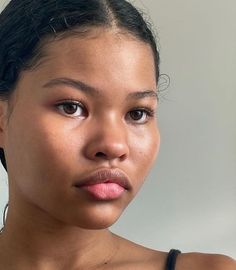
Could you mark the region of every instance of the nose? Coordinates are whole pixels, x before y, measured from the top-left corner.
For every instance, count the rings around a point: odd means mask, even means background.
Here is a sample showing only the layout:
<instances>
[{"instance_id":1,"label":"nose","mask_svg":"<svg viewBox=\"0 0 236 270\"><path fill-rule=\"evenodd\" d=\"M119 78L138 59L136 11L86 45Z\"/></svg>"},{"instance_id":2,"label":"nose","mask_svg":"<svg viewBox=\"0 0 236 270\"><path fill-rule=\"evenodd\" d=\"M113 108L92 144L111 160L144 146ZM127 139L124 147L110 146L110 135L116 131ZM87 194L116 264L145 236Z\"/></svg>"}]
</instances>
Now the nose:
<instances>
[{"instance_id":1,"label":"nose","mask_svg":"<svg viewBox=\"0 0 236 270\"><path fill-rule=\"evenodd\" d=\"M128 157L129 153L129 147L127 141L127 127L124 126L124 124L120 124L113 119L110 123L106 122L101 122L94 125L92 131L89 135L89 139L86 146L85 152L88 159L97 161L104 160L108 161L115 160L123 161Z\"/></svg>"}]
</instances>

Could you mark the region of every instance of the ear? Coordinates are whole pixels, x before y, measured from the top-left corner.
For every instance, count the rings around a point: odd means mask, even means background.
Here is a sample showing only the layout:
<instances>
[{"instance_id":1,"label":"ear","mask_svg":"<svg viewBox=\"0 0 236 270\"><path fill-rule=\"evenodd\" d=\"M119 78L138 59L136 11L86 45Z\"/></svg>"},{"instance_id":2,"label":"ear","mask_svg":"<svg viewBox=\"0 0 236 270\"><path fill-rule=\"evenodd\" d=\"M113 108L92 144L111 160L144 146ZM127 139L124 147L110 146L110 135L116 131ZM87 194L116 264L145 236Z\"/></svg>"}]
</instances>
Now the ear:
<instances>
[{"instance_id":1,"label":"ear","mask_svg":"<svg viewBox=\"0 0 236 270\"><path fill-rule=\"evenodd\" d=\"M0 147L3 148L4 148L4 142L5 134L7 126L8 116L8 101L6 101L0 100Z\"/></svg>"}]
</instances>

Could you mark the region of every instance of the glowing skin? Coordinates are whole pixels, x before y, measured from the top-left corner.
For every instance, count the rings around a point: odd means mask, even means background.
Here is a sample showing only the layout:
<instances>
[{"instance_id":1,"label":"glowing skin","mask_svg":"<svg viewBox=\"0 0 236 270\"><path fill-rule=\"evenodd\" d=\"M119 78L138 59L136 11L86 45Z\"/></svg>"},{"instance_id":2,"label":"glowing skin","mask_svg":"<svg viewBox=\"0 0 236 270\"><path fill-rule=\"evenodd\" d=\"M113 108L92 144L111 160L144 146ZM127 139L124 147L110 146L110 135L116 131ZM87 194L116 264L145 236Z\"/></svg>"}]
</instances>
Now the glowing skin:
<instances>
[{"instance_id":1,"label":"glowing skin","mask_svg":"<svg viewBox=\"0 0 236 270\"><path fill-rule=\"evenodd\" d=\"M85 38L70 37L50 43L46 49L47 56L39 67L31 71L23 71L13 97L13 109L8 123L2 119L1 145L4 149L7 161L10 189L10 203L7 234L15 221L21 229L25 227L39 231L44 226L57 230L101 229L105 229L110 226L118 219L122 212L139 190L155 160L159 149L160 139L156 116L149 117L147 112L129 113L135 110L142 110L146 107L156 112L157 108L155 68L151 48L146 44L126 34L118 34L111 31L97 32L95 36L91 34ZM91 200L81 192L79 195L73 184L96 170L106 168L117 168L126 174L131 184L131 189L124 192L116 200L104 201ZM65 84L65 78L86 84L81 87ZM78 106L71 107L60 105L68 100L81 103L82 107ZM136 92L145 91L153 92L141 98L130 96ZM96 235L103 233L108 230L99 230ZM60 83L54 81L59 78L64 78Z\"/></svg>"}]
</instances>

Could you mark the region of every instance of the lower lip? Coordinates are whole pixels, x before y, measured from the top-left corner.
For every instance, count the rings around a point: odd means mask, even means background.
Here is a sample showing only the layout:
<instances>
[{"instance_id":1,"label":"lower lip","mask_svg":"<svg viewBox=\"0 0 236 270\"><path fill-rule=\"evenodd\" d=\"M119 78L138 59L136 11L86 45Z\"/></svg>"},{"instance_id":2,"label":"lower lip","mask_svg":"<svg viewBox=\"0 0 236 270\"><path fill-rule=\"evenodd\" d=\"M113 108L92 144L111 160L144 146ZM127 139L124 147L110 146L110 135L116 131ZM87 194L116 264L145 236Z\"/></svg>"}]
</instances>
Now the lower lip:
<instances>
[{"instance_id":1,"label":"lower lip","mask_svg":"<svg viewBox=\"0 0 236 270\"><path fill-rule=\"evenodd\" d=\"M98 184L90 185L86 186L82 186L81 189L84 190L90 194L95 198L101 200L108 200L117 199L120 197L121 197L125 190L124 187L121 186L115 183L100 183Z\"/></svg>"}]
</instances>

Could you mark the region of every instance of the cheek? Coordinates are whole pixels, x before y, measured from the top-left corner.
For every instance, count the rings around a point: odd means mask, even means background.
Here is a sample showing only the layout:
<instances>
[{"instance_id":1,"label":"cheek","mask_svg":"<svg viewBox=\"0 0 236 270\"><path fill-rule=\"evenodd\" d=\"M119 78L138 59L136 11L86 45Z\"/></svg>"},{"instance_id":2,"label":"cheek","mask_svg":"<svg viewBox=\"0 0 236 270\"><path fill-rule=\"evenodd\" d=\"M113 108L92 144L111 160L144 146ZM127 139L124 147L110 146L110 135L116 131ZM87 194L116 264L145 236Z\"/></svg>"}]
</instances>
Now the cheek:
<instances>
[{"instance_id":1,"label":"cheek","mask_svg":"<svg viewBox=\"0 0 236 270\"><path fill-rule=\"evenodd\" d=\"M136 169L136 176L140 185L142 184L154 163L157 157L159 151L160 143L160 136L159 131L157 127L153 127L152 129L147 132L143 133L142 136L137 136L134 141L133 139L132 142L132 147L131 151L133 158L133 163Z\"/></svg>"},{"instance_id":2,"label":"cheek","mask_svg":"<svg viewBox=\"0 0 236 270\"><path fill-rule=\"evenodd\" d=\"M28 152L28 160L32 160L32 164L37 164L36 173L40 176L46 179L58 179L58 177L68 177L72 167L71 166L75 163L76 153L77 148L78 150L78 145L79 144L75 145L68 135L71 133L65 131L61 126L59 127L57 123L42 121L34 130L28 131L31 135L28 140L28 144L31 146ZM38 139L36 144L35 139L33 135Z\"/></svg>"},{"instance_id":3,"label":"cheek","mask_svg":"<svg viewBox=\"0 0 236 270\"><path fill-rule=\"evenodd\" d=\"M20 127L12 129L9 145L13 145L9 148L9 152L11 163L11 177L9 174L9 180L11 179L11 191L12 196L18 196L36 204L41 208L53 212L58 208L58 204L66 204L72 200L71 193L71 187L72 183L75 179L75 172L79 171L78 152L79 143L77 137L77 146L68 136L69 132L56 122L51 119L36 117L33 120L23 123Z\"/></svg>"},{"instance_id":4,"label":"cheek","mask_svg":"<svg viewBox=\"0 0 236 270\"><path fill-rule=\"evenodd\" d=\"M19 109L15 111L15 115L11 120L8 131L7 142L7 153L8 157L7 159L9 171L9 179L13 179L15 181L19 188L26 189L31 192L34 188L34 191L39 190L40 185L46 188L50 185L49 179L58 179L58 175L65 171L70 171L63 168L65 163L65 168L70 162L71 157L74 153L69 154L70 150L73 149L73 144L66 153L66 149L67 145L70 141L64 136L62 126L59 127L55 121L50 121L53 119L43 118L39 116L43 114L38 114L29 108L29 114L26 110L20 111ZM47 185L45 185L45 181L47 181Z\"/></svg>"}]
</instances>

